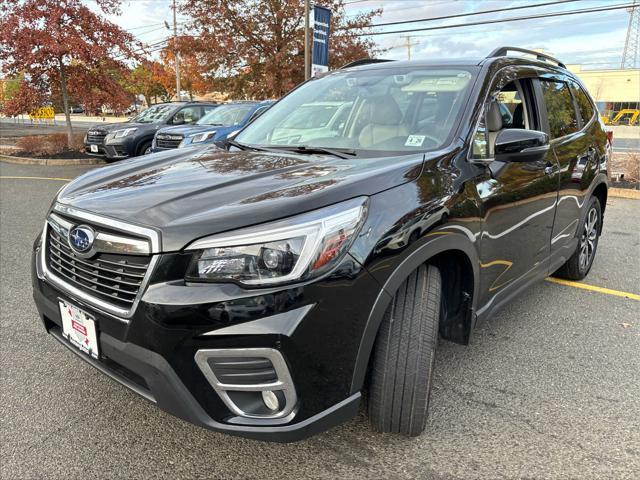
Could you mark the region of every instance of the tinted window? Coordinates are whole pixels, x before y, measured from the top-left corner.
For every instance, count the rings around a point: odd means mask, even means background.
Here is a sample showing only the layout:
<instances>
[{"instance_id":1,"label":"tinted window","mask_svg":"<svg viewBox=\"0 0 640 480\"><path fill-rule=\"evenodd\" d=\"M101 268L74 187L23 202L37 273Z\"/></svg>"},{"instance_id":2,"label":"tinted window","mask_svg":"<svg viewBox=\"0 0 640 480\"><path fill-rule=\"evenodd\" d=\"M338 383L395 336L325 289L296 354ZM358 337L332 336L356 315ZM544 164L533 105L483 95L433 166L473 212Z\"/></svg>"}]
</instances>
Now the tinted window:
<instances>
[{"instance_id":1,"label":"tinted window","mask_svg":"<svg viewBox=\"0 0 640 480\"><path fill-rule=\"evenodd\" d=\"M176 113L171 122L175 124L193 123L197 122L200 118L201 114L201 108L198 106L190 106L182 109Z\"/></svg>"},{"instance_id":2,"label":"tinted window","mask_svg":"<svg viewBox=\"0 0 640 480\"><path fill-rule=\"evenodd\" d=\"M580 114L582 118L583 125L588 123L594 115L594 111L593 106L587 95L581 87L576 83L572 81L572 90L576 99L578 106Z\"/></svg>"},{"instance_id":3,"label":"tinted window","mask_svg":"<svg viewBox=\"0 0 640 480\"><path fill-rule=\"evenodd\" d=\"M568 87L564 82L555 81L541 80L542 89L547 111L551 137L558 138L575 132L579 129L572 97Z\"/></svg>"},{"instance_id":4,"label":"tinted window","mask_svg":"<svg viewBox=\"0 0 640 480\"><path fill-rule=\"evenodd\" d=\"M201 119L198 124L203 125L226 126L234 125L240 123L254 106L253 104L226 104L228 105L219 106Z\"/></svg>"},{"instance_id":5,"label":"tinted window","mask_svg":"<svg viewBox=\"0 0 640 480\"><path fill-rule=\"evenodd\" d=\"M159 122L167 119L170 115L174 108L174 106L170 104L164 104L160 105L153 106L145 110L140 114L131 120L131 122L138 123L150 123Z\"/></svg>"}]
</instances>

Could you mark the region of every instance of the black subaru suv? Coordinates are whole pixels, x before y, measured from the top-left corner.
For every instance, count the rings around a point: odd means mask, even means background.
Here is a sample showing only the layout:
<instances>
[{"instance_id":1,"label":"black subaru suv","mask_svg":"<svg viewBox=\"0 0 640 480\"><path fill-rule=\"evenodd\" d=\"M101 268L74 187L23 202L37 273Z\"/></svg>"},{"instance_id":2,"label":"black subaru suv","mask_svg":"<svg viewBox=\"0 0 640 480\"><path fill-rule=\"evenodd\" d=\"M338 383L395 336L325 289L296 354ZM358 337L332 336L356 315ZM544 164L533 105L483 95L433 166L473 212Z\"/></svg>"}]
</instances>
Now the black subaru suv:
<instances>
[{"instance_id":1,"label":"black subaru suv","mask_svg":"<svg viewBox=\"0 0 640 480\"><path fill-rule=\"evenodd\" d=\"M594 260L607 199L607 164L612 149L594 104L582 84L555 59L533 52L511 57L503 47L480 61L406 62L363 61L301 84L221 148L171 150L90 171L65 186L54 200L33 254L33 291L45 330L79 357L177 417L214 430L264 440L294 442L354 417L366 391L369 417L379 431L418 435L425 428L438 338L466 345L475 326L517 295L552 273L577 280L587 275ZM286 120L304 105L341 101L344 115L336 122L314 118L293 126Z\"/></svg>"},{"instance_id":2,"label":"black subaru suv","mask_svg":"<svg viewBox=\"0 0 640 480\"><path fill-rule=\"evenodd\" d=\"M85 153L103 157L108 161L113 161L147 154L151 152L153 138L158 129L167 126L174 126L194 123L218 106L218 103L204 102L168 102L154 105L128 121L109 124L98 124L90 127L84 139Z\"/></svg>"}]
</instances>

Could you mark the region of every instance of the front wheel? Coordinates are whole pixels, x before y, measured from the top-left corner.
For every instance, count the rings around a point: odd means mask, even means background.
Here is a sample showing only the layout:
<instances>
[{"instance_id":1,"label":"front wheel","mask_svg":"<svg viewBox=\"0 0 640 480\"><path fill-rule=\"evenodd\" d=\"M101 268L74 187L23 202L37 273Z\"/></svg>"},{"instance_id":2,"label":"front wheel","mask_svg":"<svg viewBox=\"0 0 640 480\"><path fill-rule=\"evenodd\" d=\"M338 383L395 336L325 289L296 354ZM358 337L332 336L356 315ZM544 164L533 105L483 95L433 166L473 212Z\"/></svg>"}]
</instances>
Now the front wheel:
<instances>
[{"instance_id":1,"label":"front wheel","mask_svg":"<svg viewBox=\"0 0 640 480\"><path fill-rule=\"evenodd\" d=\"M379 331L374 350L371 377L369 405L369 417L374 427L381 432L391 432L414 436L420 435L424 431L426 424L437 342L440 313L441 281L439 270L434 266L422 265L409 276L396 292L386 313Z\"/></svg>"},{"instance_id":2,"label":"front wheel","mask_svg":"<svg viewBox=\"0 0 640 480\"><path fill-rule=\"evenodd\" d=\"M152 150L152 141L148 141L141 144L138 150L138 156L150 154Z\"/></svg>"},{"instance_id":3,"label":"front wheel","mask_svg":"<svg viewBox=\"0 0 640 480\"><path fill-rule=\"evenodd\" d=\"M593 197L590 201L587 209L587 213L580 227L579 242L575 252L559 270L553 275L574 280L581 280L587 275L594 261L601 229L601 206L597 197Z\"/></svg>"}]
</instances>

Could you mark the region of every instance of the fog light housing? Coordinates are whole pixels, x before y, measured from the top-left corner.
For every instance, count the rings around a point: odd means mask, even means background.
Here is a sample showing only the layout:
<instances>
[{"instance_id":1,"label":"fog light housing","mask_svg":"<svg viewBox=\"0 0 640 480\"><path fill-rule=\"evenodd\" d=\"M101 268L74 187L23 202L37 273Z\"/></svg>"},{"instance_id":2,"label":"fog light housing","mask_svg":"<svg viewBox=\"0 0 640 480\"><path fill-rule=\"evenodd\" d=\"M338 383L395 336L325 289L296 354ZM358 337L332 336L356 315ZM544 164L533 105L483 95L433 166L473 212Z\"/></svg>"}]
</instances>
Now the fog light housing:
<instances>
[{"instance_id":1,"label":"fog light housing","mask_svg":"<svg viewBox=\"0 0 640 480\"><path fill-rule=\"evenodd\" d=\"M195 361L215 391L233 414L238 416L227 420L231 423L243 423L242 419L262 420L271 424L289 422L296 412L298 400L289 369L280 351L270 348L240 348L238 349L204 349L196 352Z\"/></svg>"}]
</instances>

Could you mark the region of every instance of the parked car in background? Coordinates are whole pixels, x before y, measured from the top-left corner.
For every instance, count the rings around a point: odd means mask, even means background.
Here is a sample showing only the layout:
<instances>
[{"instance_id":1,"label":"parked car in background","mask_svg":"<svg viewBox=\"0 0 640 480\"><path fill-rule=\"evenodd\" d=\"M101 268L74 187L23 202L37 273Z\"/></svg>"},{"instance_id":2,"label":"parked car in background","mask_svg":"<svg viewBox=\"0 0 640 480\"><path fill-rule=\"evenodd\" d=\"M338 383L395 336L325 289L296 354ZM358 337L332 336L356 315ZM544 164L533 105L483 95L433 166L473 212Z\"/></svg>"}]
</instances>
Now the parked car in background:
<instances>
[{"instance_id":1,"label":"parked car in background","mask_svg":"<svg viewBox=\"0 0 640 480\"><path fill-rule=\"evenodd\" d=\"M110 124L101 124L90 127L84 141L86 153L103 156L109 161L122 159L150 153L153 139L157 131L164 126L171 125L175 126L195 123L216 108L219 104L210 102L169 102L152 106L130 120L126 122Z\"/></svg>"},{"instance_id":2,"label":"parked car in background","mask_svg":"<svg viewBox=\"0 0 640 480\"><path fill-rule=\"evenodd\" d=\"M70 108L70 113L79 114L84 113L84 107L81 105L75 105Z\"/></svg>"},{"instance_id":3,"label":"parked car in background","mask_svg":"<svg viewBox=\"0 0 640 480\"><path fill-rule=\"evenodd\" d=\"M156 152L177 148L215 143L224 141L227 137L231 136L240 130L248 123L265 111L274 101L264 101L262 102L236 102L222 105L210 112L192 125L166 127L158 130L154 138L151 151Z\"/></svg>"},{"instance_id":4,"label":"parked car in background","mask_svg":"<svg viewBox=\"0 0 640 480\"><path fill-rule=\"evenodd\" d=\"M594 262L607 206L607 171L613 148L593 102L581 81L556 59L542 53L504 47L476 60L362 61L305 82L252 121L223 148L171 150L88 172L59 190L33 248L32 269L34 296L43 328L83 360L174 415L210 429L270 441L296 441L353 418L365 393L370 421L378 431L418 436L426 426L439 339L467 345L476 326L550 274L576 280L585 278ZM341 105L304 135L291 132L274 140L274 132L292 129L290 118L306 110L299 122L315 124L315 106L337 101L350 105L341 126L327 137L325 128ZM536 381L542 378L528 352L518 352ZM575 374L589 377L588 369Z\"/></svg>"},{"instance_id":5,"label":"parked car in background","mask_svg":"<svg viewBox=\"0 0 640 480\"><path fill-rule=\"evenodd\" d=\"M273 141L288 143L293 143L306 142L318 138L337 136L344 124L351 109L352 101L325 101L323 102L312 102L302 105L285 121L274 130L272 137Z\"/></svg>"}]
</instances>

